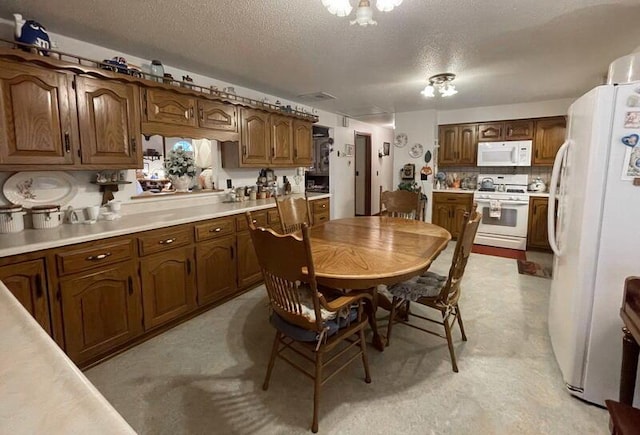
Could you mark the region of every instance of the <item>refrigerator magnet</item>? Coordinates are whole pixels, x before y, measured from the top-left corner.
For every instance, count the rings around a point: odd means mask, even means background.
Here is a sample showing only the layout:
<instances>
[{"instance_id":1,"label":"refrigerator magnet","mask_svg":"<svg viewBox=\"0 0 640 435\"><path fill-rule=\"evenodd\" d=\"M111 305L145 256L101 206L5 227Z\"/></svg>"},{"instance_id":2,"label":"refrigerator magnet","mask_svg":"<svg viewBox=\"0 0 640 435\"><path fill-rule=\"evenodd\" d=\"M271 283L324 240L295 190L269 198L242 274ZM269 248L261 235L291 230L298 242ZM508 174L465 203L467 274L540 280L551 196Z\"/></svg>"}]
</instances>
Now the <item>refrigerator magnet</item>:
<instances>
[{"instance_id":1,"label":"refrigerator magnet","mask_svg":"<svg viewBox=\"0 0 640 435\"><path fill-rule=\"evenodd\" d=\"M624 127L627 128L640 128L640 111L631 111L626 113L625 118Z\"/></svg>"},{"instance_id":2,"label":"refrigerator magnet","mask_svg":"<svg viewBox=\"0 0 640 435\"><path fill-rule=\"evenodd\" d=\"M627 99L627 106L630 107L640 107L640 95L636 94L631 94Z\"/></svg>"},{"instance_id":3,"label":"refrigerator magnet","mask_svg":"<svg viewBox=\"0 0 640 435\"><path fill-rule=\"evenodd\" d=\"M629 134L631 135L623 136L621 140L623 144L629 147L635 147L638 143L640 139L640 136L637 134Z\"/></svg>"}]
</instances>

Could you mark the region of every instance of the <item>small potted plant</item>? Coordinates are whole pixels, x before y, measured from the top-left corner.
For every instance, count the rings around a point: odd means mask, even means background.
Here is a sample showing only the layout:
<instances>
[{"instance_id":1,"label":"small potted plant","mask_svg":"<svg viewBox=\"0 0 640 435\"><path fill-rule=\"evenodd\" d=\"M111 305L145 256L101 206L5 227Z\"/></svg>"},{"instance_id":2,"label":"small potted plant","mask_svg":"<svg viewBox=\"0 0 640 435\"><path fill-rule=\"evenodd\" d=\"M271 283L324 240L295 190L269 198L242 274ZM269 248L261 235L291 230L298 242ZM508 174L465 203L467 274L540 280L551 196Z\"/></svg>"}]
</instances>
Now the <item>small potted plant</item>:
<instances>
[{"instance_id":1,"label":"small potted plant","mask_svg":"<svg viewBox=\"0 0 640 435\"><path fill-rule=\"evenodd\" d=\"M168 154L168 157L165 161L165 170L174 187L177 192L188 192L196 172L196 167L192 153L185 151L180 145L176 149L172 149Z\"/></svg>"}]
</instances>

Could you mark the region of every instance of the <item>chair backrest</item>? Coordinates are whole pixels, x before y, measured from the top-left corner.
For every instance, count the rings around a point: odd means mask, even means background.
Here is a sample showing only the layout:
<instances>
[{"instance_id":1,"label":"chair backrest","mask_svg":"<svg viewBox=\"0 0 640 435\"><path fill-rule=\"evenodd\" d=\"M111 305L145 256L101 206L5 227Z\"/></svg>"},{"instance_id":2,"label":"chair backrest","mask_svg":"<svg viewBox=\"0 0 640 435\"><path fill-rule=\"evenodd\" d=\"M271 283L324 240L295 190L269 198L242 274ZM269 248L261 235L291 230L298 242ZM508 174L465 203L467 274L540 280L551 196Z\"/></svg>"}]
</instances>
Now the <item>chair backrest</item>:
<instances>
[{"instance_id":1,"label":"chair backrest","mask_svg":"<svg viewBox=\"0 0 640 435\"><path fill-rule=\"evenodd\" d=\"M481 218L481 214L476 211L477 204L474 204L470 212L465 213L464 218L464 223L457 241L454 252L448 278L438 297L442 302L454 303L458 300L460 293L460 285L469 257Z\"/></svg>"},{"instance_id":2,"label":"chair backrest","mask_svg":"<svg viewBox=\"0 0 640 435\"><path fill-rule=\"evenodd\" d=\"M312 216L308 199L306 198L292 198L290 197L282 199L275 197L275 200L279 216L283 235L301 230L303 224L313 225Z\"/></svg>"},{"instance_id":3,"label":"chair backrest","mask_svg":"<svg viewBox=\"0 0 640 435\"><path fill-rule=\"evenodd\" d=\"M264 279L271 307L277 314L290 323L311 330L322 331L322 324L320 296L317 290L317 285L311 251L308 226L304 223L301 228L302 237L293 234L281 235L270 229L258 228L253 224L251 213L247 211L246 215L250 233ZM311 320L306 307L301 303L311 300L315 318Z\"/></svg>"},{"instance_id":4,"label":"chair backrest","mask_svg":"<svg viewBox=\"0 0 640 435\"><path fill-rule=\"evenodd\" d=\"M380 213L382 214L384 208L388 217L396 217L419 220L421 217L420 209L421 199L421 188L416 192L412 192L404 190L388 191L383 191L382 186L380 186Z\"/></svg>"}]
</instances>

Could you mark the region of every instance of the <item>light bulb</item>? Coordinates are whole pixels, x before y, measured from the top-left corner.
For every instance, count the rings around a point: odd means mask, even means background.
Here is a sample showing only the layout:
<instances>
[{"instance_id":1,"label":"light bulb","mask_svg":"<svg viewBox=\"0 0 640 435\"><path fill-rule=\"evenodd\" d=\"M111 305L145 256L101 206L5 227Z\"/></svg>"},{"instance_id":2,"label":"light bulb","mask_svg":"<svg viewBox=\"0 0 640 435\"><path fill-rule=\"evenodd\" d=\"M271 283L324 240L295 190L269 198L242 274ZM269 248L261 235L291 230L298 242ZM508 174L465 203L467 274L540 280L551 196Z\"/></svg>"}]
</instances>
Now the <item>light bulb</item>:
<instances>
[{"instance_id":1,"label":"light bulb","mask_svg":"<svg viewBox=\"0 0 640 435\"><path fill-rule=\"evenodd\" d=\"M372 10L370 6L359 6L356 11L356 18L350 22L351 25L358 24L361 26L377 25L377 22L373 18L373 14Z\"/></svg>"},{"instance_id":2,"label":"light bulb","mask_svg":"<svg viewBox=\"0 0 640 435\"><path fill-rule=\"evenodd\" d=\"M446 97L454 95L458 93L458 92L453 84L446 84L441 88L440 92L443 97Z\"/></svg>"},{"instance_id":3,"label":"light bulb","mask_svg":"<svg viewBox=\"0 0 640 435\"><path fill-rule=\"evenodd\" d=\"M330 13L335 15L339 17L343 17L348 16L351 12L353 8L350 4L349 0L322 0L322 4L327 8Z\"/></svg>"},{"instance_id":4,"label":"light bulb","mask_svg":"<svg viewBox=\"0 0 640 435\"><path fill-rule=\"evenodd\" d=\"M435 96L435 90L433 86L429 84L421 91L421 94L425 97L430 98Z\"/></svg>"},{"instance_id":5,"label":"light bulb","mask_svg":"<svg viewBox=\"0 0 640 435\"><path fill-rule=\"evenodd\" d=\"M377 0L376 3L376 8L382 12L388 12L393 10L393 9L401 4L403 0Z\"/></svg>"}]
</instances>

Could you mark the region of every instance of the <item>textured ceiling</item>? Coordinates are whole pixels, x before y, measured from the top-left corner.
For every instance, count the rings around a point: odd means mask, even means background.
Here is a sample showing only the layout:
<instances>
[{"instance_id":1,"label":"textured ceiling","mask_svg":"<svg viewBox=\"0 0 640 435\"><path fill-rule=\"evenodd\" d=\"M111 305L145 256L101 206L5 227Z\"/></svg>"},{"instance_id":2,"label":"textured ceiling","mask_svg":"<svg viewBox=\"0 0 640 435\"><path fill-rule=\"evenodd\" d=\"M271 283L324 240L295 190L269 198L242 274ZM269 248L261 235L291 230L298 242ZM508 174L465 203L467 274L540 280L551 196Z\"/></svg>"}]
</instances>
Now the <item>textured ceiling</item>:
<instances>
[{"instance_id":1,"label":"textured ceiling","mask_svg":"<svg viewBox=\"0 0 640 435\"><path fill-rule=\"evenodd\" d=\"M435 108L441 110L536 101L577 96L602 81L609 62L630 52L640 45L640 0L405 0L400 7L389 13L374 12L379 26L364 28L350 26L347 18L338 18L328 13L319 0L194 0L183 2L172 0L3 0L0 4L0 16L9 19L14 11L39 21L52 31L146 58L160 58L166 63L296 101L297 95L320 91L334 95L338 99L316 104L319 108L357 116L370 121L384 119L378 114ZM448 98L425 99L419 94L428 76L445 71L457 74L458 95Z\"/></svg>"}]
</instances>

